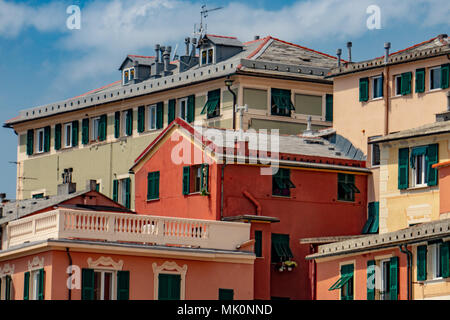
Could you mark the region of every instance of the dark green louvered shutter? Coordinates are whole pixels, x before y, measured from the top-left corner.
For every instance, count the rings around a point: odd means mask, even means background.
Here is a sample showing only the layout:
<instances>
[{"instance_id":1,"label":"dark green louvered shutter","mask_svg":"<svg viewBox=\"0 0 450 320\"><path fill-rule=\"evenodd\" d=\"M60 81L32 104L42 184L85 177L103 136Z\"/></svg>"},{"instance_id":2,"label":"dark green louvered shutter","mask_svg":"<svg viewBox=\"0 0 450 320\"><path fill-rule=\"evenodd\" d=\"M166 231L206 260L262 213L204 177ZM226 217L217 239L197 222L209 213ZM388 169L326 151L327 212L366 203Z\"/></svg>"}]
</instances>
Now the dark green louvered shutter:
<instances>
[{"instance_id":1,"label":"dark green louvered shutter","mask_svg":"<svg viewBox=\"0 0 450 320\"><path fill-rule=\"evenodd\" d=\"M45 273L44 269L41 269L37 272L39 272L39 276L38 293L38 300L44 300L44 290L45 284L44 286L45 280Z\"/></svg>"},{"instance_id":2,"label":"dark green louvered shutter","mask_svg":"<svg viewBox=\"0 0 450 320\"><path fill-rule=\"evenodd\" d=\"M5 287L6 285L5 292L5 300L11 300L11 288L12 280L11 276L6 276L5 279ZM1 286L1 280L0 282L0 288Z\"/></svg>"},{"instance_id":3,"label":"dark green louvered shutter","mask_svg":"<svg viewBox=\"0 0 450 320\"><path fill-rule=\"evenodd\" d=\"M61 148L61 141L62 125L60 124L56 124L55 127L55 137L54 135L55 150L60 150Z\"/></svg>"},{"instance_id":4,"label":"dark green louvered shutter","mask_svg":"<svg viewBox=\"0 0 450 320\"><path fill-rule=\"evenodd\" d=\"M449 262L450 257L449 253L450 249L450 242L445 242L441 244L440 252L441 274L442 278L446 278L450 277L450 273Z\"/></svg>"},{"instance_id":5,"label":"dark green louvered shutter","mask_svg":"<svg viewBox=\"0 0 450 320\"><path fill-rule=\"evenodd\" d=\"M418 93L423 93L425 90L425 69L423 68L419 69L417 69L415 75L415 92Z\"/></svg>"},{"instance_id":6,"label":"dark green louvered shutter","mask_svg":"<svg viewBox=\"0 0 450 320\"><path fill-rule=\"evenodd\" d=\"M158 300L180 300L181 277L180 275L176 274L159 274L158 279Z\"/></svg>"},{"instance_id":7,"label":"dark green louvered shutter","mask_svg":"<svg viewBox=\"0 0 450 320\"><path fill-rule=\"evenodd\" d=\"M74 147L78 146L79 132L79 121L77 120L72 122L72 147Z\"/></svg>"},{"instance_id":8,"label":"dark green louvered shutter","mask_svg":"<svg viewBox=\"0 0 450 320\"><path fill-rule=\"evenodd\" d=\"M82 120L82 144L85 145L89 143L89 120L90 119L86 118Z\"/></svg>"},{"instance_id":9,"label":"dark green louvered shutter","mask_svg":"<svg viewBox=\"0 0 450 320\"><path fill-rule=\"evenodd\" d=\"M125 197L126 197L124 206L129 209L130 209L131 205L131 180L130 178L126 178L125 181Z\"/></svg>"},{"instance_id":10,"label":"dark green louvered shutter","mask_svg":"<svg viewBox=\"0 0 450 320\"><path fill-rule=\"evenodd\" d=\"M406 72L401 75L401 95L406 95L411 93L411 83L412 73L410 72Z\"/></svg>"},{"instance_id":11,"label":"dark green louvered shutter","mask_svg":"<svg viewBox=\"0 0 450 320\"><path fill-rule=\"evenodd\" d=\"M34 131L35 130L31 129L27 131L27 155L31 155L33 154L34 142Z\"/></svg>"},{"instance_id":12,"label":"dark green louvered shutter","mask_svg":"<svg viewBox=\"0 0 450 320\"><path fill-rule=\"evenodd\" d=\"M403 190L408 188L409 182L409 148L400 148L399 151L398 172L398 189Z\"/></svg>"},{"instance_id":13,"label":"dark green louvered shutter","mask_svg":"<svg viewBox=\"0 0 450 320\"><path fill-rule=\"evenodd\" d=\"M127 136L131 136L133 131L133 111L134 110L130 109L126 111L126 134Z\"/></svg>"},{"instance_id":14,"label":"dark green louvered shutter","mask_svg":"<svg viewBox=\"0 0 450 320\"><path fill-rule=\"evenodd\" d=\"M207 164L202 164L201 167L201 180L200 184L202 189L200 190L203 192L208 192L209 188L209 165ZM206 182L205 180L206 178Z\"/></svg>"},{"instance_id":15,"label":"dark green louvered shutter","mask_svg":"<svg viewBox=\"0 0 450 320\"><path fill-rule=\"evenodd\" d=\"M369 91L369 79L367 78L361 78L359 81L359 101L362 102L368 101Z\"/></svg>"},{"instance_id":16,"label":"dark green louvered shutter","mask_svg":"<svg viewBox=\"0 0 450 320\"><path fill-rule=\"evenodd\" d=\"M49 152L50 150L51 131L51 127L50 126L46 126L44 129L44 152Z\"/></svg>"},{"instance_id":17,"label":"dark green louvered shutter","mask_svg":"<svg viewBox=\"0 0 450 320\"><path fill-rule=\"evenodd\" d=\"M399 269L398 262L398 257L392 257L390 260L390 300L398 300L398 273Z\"/></svg>"},{"instance_id":18,"label":"dark green louvered shutter","mask_svg":"<svg viewBox=\"0 0 450 320\"><path fill-rule=\"evenodd\" d=\"M331 94L326 94L326 109L325 120L328 121L333 121L333 95Z\"/></svg>"},{"instance_id":19,"label":"dark green louvered shutter","mask_svg":"<svg viewBox=\"0 0 450 320\"><path fill-rule=\"evenodd\" d=\"M148 185L147 196L147 200L151 200L158 199L159 197L159 185L160 177L160 173L159 171L157 172L149 172L148 175L148 180L147 187Z\"/></svg>"},{"instance_id":20,"label":"dark green louvered shutter","mask_svg":"<svg viewBox=\"0 0 450 320\"><path fill-rule=\"evenodd\" d=\"M145 106L141 106L139 107L138 108L138 132L140 133L144 132L145 128Z\"/></svg>"},{"instance_id":21,"label":"dark green louvered shutter","mask_svg":"<svg viewBox=\"0 0 450 320\"><path fill-rule=\"evenodd\" d=\"M367 263L367 300L375 300L375 278L376 262L373 260L369 260Z\"/></svg>"},{"instance_id":22,"label":"dark green louvered shutter","mask_svg":"<svg viewBox=\"0 0 450 320\"><path fill-rule=\"evenodd\" d=\"M444 89L449 88L450 69L450 64L445 64L441 66L441 88Z\"/></svg>"},{"instance_id":23,"label":"dark green louvered shutter","mask_svg":"<svg viewBox=\"0 0 450 320\"><path fill-rule=\"evenodd\" d=\"M187 122L191 123L192 122L195 120L195 95L192 95L188 97L188 107Z\"/></svg>"},{"instance_id":24,"label":"dark green louvered shutter","mask_svg":"<svg viewBox=\"0 0 450 320\"><path fill-rule=\"evenodd\" d=\"M30 272L25 272L24 277L24 292L23 299L25 300L29 300L29 292L30 276Z\"/></svg>"},{"instance_id":25,"label":"dark green louvered shutter","mask_svg":"<svg viewBox=\"0 0 450 320\"><path fill-rule=\"evenodd\" d=\"M115 138L119 138L120 136L120 111L116 111L118 112L115 112L114 125Z\"/></svg>"},{"instance_id":26,"label":"dark green louvered shutter","mask_svg":"<svg viewBox=\"0 0 450 320\"><path fill-rule=\"evenodd\" d=\"M170 100L169 99L168 110L168 124L170 124L174 119L175 121L176 105L176 100L174 99Z\"/></svg>"},{"instance_id":27,"label":"dark green louvered shutter","mask_svg":"<svg viewBox=\"0 0 450 320\"><path fill-rule=\"evenodd\" d=\"M427 185L430 186L436 186L438 182L438 173L436 169L432 168L432 165L438 163L438 151L439 145L437 144L431 144L433 145L428 145L426 154L427 160Z\"/></svg>"},{"instance_id":28,"label":"dark green louvered shutter","mask_svg":"<svg viewBox=\"0 0 450 320\"><path fill-rule=\"evenodd\" d=\"M427 245L417 246L417 281L423 281L427 280Z\"/></svg>"},{"instance_id":29,"label":"dark green louvered shutter","mask_svg":"<svg viewBox=\"0 0 450 320\"><path fill-rule=\"evenodd\" d=\"M118 202L118 180L113 180L113 201Z\"/></svg>"},{"instance_id":30,"label":"dark green louvered shutter","mask_svg":"<svg viewBox=\"0 0 450 320\"><path fill-rule=\"evenodd\" d=\"M234 296L234 290L232 289L225 289L219 288L219 295L218 299L221 300L233 300Z\"/></svg>"},{"instance_id":31,"label":"dark green louvered shutter","mask_svg":"<svg viewBox=\"0 0 450 320\"><path fill-rule=\"evenodd\" d=\"M128 271L118 271L117 276L117 300L129 300L129 289L130 279L129 281L130 276L130 272Z\"/></svg>"},{"instance_id":32,"label":"dark green louvered shutter","mask_svg":"<svg viewBox=\"0 0 450 320\"><path fill-rule=\"evenodd\" d=\"M262 257L262 231L258 230L255 230L255 244L254 249L256 257Z\"/></svg>"},{"instance_id":33,"label":"dark green louvered shutter","mask_svg":"<svg viewBox=\"0 0 450 320\"><path fill-rule=\"evenodd\" d=\"M188 195L190 191L190 168L189 166L185 166L184 168L183 166L183 172L182 187L182 191L183 195Z\"/></svg>"},{"instance_id":34,"label":"dark green louvered shutter","mask_svg":"<svg viewBox=\"0 0 450 320\"><path fill-rule=\"evenodd\" d=\"M92 269L87 269L83 268L82 271L82 280L81 299L84 300L94 300L94 270Z\"/></svg>"},{"instance_id":35,"label":"dark green louvered shutter","mask_svg":"<svg viewBox=\"0 0 450 320\"><path fill-rule=\"evenodd\" d=\"M99 128L99 141L104 141L106 140L107 132L107 115L103 115L100 117Z\"/></svg>"},{"instance_id":36,"label":"dark green louvered shutter","mask_svg":"<svg viewBox=\"0 0 450 320\"><path fill-rule=\"evenodd\" d=\"M156 128L158 129L162 129L163 127L163 120L164 108L164 104L163 102L159 102L158 104L157 102L156 119Z\"/></svg>"}]
</instances>

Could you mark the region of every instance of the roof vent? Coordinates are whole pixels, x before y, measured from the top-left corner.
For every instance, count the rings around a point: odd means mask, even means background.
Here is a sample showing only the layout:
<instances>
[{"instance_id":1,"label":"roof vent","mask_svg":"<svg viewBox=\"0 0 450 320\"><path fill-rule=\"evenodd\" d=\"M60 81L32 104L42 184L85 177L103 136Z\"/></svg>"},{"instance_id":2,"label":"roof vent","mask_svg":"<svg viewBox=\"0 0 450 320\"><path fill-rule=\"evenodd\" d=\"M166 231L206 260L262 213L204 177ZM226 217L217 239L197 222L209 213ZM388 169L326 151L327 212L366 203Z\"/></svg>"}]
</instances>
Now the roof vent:
<instances>
[{"instance_id":1,"label":"roof vent","mask_svg":"<svg viewBox=\"0 0 450 320\"><path fill-rule=\"evenodd\" d=\"M348 60L351 64L352 60L351 51L352 46L352 42L347 42L348 56Z\"/></svg>"},{"instance_id":2,"label":"roof vent","mask_svg":"<svg viewBox=\"0 0 450 320\"><path fill-rule=\"evenodd\" d=\"M384 61L386 63L388 63L389 57L389 49L391 48L391 44L390 42L386 42L384 45L385 52L385 56Z\"/></svg>"}]
</instances>

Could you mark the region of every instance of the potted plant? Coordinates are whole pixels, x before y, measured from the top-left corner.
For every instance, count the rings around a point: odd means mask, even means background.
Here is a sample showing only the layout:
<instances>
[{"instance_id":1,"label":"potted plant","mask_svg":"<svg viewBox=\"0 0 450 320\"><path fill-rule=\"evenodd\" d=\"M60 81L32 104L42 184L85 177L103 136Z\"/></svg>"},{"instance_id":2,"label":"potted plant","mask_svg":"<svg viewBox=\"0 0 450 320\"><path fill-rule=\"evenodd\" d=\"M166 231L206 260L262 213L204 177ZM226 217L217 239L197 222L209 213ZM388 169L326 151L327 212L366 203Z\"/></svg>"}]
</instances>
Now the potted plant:
<instances>
[{"instance_id":1,"label":"potted plant","mask_svg":"<svg viewBox=\"0 0 450 320\"><path fill-rule=\"evenodd\" d=\"M289 261L284 261L283 263L285 267L286 267L288 271L293 271L291 270L299 265L294 261L288 260Z\"/></svg>"}]
</instances>

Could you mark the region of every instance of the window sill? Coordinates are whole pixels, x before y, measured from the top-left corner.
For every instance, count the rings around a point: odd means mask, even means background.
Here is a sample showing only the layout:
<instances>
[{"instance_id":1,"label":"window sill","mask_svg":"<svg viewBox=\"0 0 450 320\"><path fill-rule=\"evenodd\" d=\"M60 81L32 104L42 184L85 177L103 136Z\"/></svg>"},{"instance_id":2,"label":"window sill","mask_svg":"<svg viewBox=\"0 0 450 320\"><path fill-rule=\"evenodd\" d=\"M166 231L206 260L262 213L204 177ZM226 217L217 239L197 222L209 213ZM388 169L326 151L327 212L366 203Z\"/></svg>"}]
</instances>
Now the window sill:
<instances>
[{"instance_id":1,"label":"window sill","mask_svg":"<svg viewBox=\"0 0 450 320\"><path fill-rule=\"evenodd\" d=\"M424 285L439 283L447 282L447 279L449 278L445 278L439 277L440 278L436 278L427 280L417 281L417 283Z\"/></svg>"},{"instance_id":2,"label":"window sill","mask_svg":"<svg viewBox=\"0 0 450 320\"><path fill-rule=\"evenodd\" d=\"M407 188L406 190L408 191L421 190L429 188L433 187L432 186L424 185L419 185L421 186L416 186Z\"/></svg>"},{"instance_id":3,"label":"window sill","mask_svg":"<svg viewBox=\"0 0 450 320\"><path fill-rule=\"evenodd\" d=\"M443 90L442 88L436 88L434 89L430 89L425 93L430 93L437 92Z\"/></svg>"},{"instance_id":4,"label":"window sill","mask_svg":"<svg viewBox=\"0 0 450 320\"><path fill-rule=\"evenodd\" d=\"M271 197L275 198L286 199L292 199L292 196L287 196L277 195L273 195L272 193Z\"/></svg>"},{"instance_id":5,"label":"window sill","mask_svg":"<svg viewBox=\"0 0 450 320\"><path fill-rule=\"evenodd\" d=\"M382 95L381 97L373 98L372 97L371 101L379 101L384 99L384 98Z\"/></svg>"},{"instance_id":6,"label":"window sill","mask_svg":"<svg viewBox=\"0 0 450 320\"><path fill-rule=\"evenodd\" d=\"M152 202L156 202L162 200L159 198L155 198L157 199L149 199L145 200L148 202L146 203Z\"/></svg>"},{"instance_id":7,"label":"window sill","mask_svg":"<svg viewBox=\"0 0 450 320\"><path fill-rule=\"evenodd\" d=\"M356 201L354 200L346 200L338 199L335 201L339 202L351 204L356 204Z\"/></svg>"},{"instance_id":8,"label":"window sill","mask_svg":"<svg viewBox=\"0 0 450 320\"><path fill-rule=\"evenodd\" d=\"M372 169L376 169L380 168L380 167L379 163L378 165L371 165L370 169L371 168Z\"/></svg>"}]
</instances>

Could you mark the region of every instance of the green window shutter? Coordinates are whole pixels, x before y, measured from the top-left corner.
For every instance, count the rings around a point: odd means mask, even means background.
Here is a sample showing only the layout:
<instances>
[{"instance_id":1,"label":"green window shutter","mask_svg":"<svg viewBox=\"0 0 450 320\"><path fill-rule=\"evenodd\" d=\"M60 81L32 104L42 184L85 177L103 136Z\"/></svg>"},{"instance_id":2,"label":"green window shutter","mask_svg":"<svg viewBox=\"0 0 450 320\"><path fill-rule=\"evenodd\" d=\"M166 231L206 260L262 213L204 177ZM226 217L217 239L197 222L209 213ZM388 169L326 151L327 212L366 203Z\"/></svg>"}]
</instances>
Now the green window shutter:
<instances>
[{"instance_id":1,"label":"green window shutter","mask_svg":"<svg viewBox=\"0 0 450 320\"><path fill-rule=\"evenodd\" d=\"M208 94L207 101L204 106L200 114L204 114L205 112L209 115L215 114L219 115L219 110L217 110L220 106L220 93L221 93L220 89L216 89L218 90L209 91ZM217 111L217 113L216 114L216 109Z\"/></svg>"},{"instance_id":2,"label":"green window shutter","mask_svg":"<svg viewBox=\"0 0 450 320\"><path fill-rule=\"evenodd\" d=\"M368 101L369 93L369 79L367 78L361 78L359 81L359 100L360 102L364 102Z\"/></svg>"},{"instance_id":3,"label":"green window shutter","mask_svg":"<svg viewBox=\"0 0 450 320\"><path fill-rule=\"evenodd\" d=\"M417 281L423 281L427 280L427 245L417 246Z\"/></svg>"},{"instance_id":4,"label":"green window shutter","mask_svg":"<svg viewBox=\"0 0 450 320\"><path fill-rule=\"evenodd\" d=\"M378 233L379 223L379 202L372 202L372 208L373 214L372 212L373 218L373 222L369 230L369 233Z\"/></svg>"},{"instance_id":5,"label":"green window shutter","mask_svg":"<svg viewBox=\"0 0 450 320\"><path fill-rule=\"evenodd\" d=\"M144 132L145 128L145 106L140 106L138 109L138 132L140 133Z\"/></svg>"},{"instance_id":6,"label":"green window shutter","mask_svg":"<svg viewBox=\"0 0 450 320\"><path fill-rule=\"evenodd\" d=\"M209 165L207 164L202 164L201 167L201 184L200 182L201 188L201 192L208 192L209 188ZM206 177L206 182L205 179L205 175Z\"/></svg>"},{"instance_id":7,"label":"green window shutter","mask_svg":"<svg viewBox=\"0 0 450 320\"><path fill-rule=\"evenodd\" d=\"M399 157L398 166L398 189L403 190L408 188L409 184L409 148L402 148L400 149L399 150L399 154L398 159Z\"/></svg>"},{"instance_id":8,"label":"green window shutter","mask_svg":"<svg viewBox=\"0 0 450 320\"><path fill-rule=\"evenodd\" d=\"M401 75L401 95L406 95L411 93L411 83L412 73L410 72L406 72Z\"/></svg>"},{"instance_id":9,"label":"green window shutter","mask_svg":"<svg viewBox=\"0 0 450 320\"><path fill-rule=\"evenodd\" d=\"M234 290L232 289L225 289L219 288L219 295L218 299L221 300L233 300L234 298Z\"/></svg>"},{"instance_id":10,"label":"green window shutter","mask_svg":"<svg viewBox=\"0 0 450 320\"><path fill-rule=\"evenodd\" d=\"M72 122L72 147L74 147L78 146L79 132L79 121L77 120Z\"/></svg>"},{"instance_id":11,"label":"green window shutter","mask_svg":"<svg viewBox=\"0 0 450 320\"><path fill-rule=\"evenodd\" d=\"M125 181L125 194L126 198L125 207L129 209L130 209L131 205L131 180L130 178L126 178Z\"/></svg>"},{"instance_id":12,"label":"green window shutter","mask_svg":"<svg viewBox=\"0 0 450 320\"><path fill-rule=\"evenodd\" d=\"M54 135L55 150L60 150L61 148L61 141L62 125L60 124L56 124L55 127L55 137Z\"/></svg>"},{"instance_id":13,"label":"green window shutter","mask_svg":"<svg viewBox=\"0 0 450 320\"><path fill-rule=\"evenodd\" d=\"M27 155L32 155L34 150L34 131L35 130L31 129L27 131Z\"/></svg>"},{"instance_id":14,"label":"green window shutter","mask_svg":"<svg viewBox=\"0 0 450 320\"><path fill-rule=\"evenodd\" d=\"M99 130L99 141L104 141L106 140L107 132L107 115L103 115L100 117Z\"/></svg>"},{"instance_id":15,"label":"green window shutter","mask_svg":"<svg viewBox=\"0 0 450 320\"><path fill-rule=\"evenodd\" d=\"M417 69L415 75L415 92L418 93L423 93L425 90L425 69L423 68L419 69Z\"/></svg>"},{"instance_id":16,"label":"green window shutter","mask_svg":"<svg viewBox=\"0 0 450 320\"><path fill-rule=\"evenodd\" d=\"M115 112L114 125L115 138L119 138L120 136L120 111L116 111L118 112Z\"/></svg>"},{"instance_id":17,"label":"green window shutter","mask_svg":"<svg viewBox=\"0 0 450 320\"><path fill-rule=\"evenodd\" d=\"M118 180L113 180L113 201L118 202Z\"/></svg>"},{"instance_id":18,"label":"green window shutter","mask_svg":"<svg viewBox=\"0 0 450 320\"><path fill-rule=\"evenodd\" d=\"M191 123L192 122L195 120L195 95L192 95L188 97L188 109L187 122Z\"/></svg>"},{"instance_id":19,"label":"green window shutter","mask_svg":"<svg viewBox=\"0 0 450 320\"><path fill-rule=\"evenodd\" d=\"M441 88L444 89L449 88L450 69L450 64L445 64L441 66Z\"/></svg>"},{"instance_id":20,"label":"green window shutter","mask_svg":"<svg viewBox=\"0 0 450 320\"><path fill-rule=\"evenodd\" d=\"M157 102L156 119L156 128L158 129L162 129L163 127L163 122L164 108L164 104L163 102L159 102L158 104Z\"/></svg>"},{"instance_id":21,"label":"green window shutter","mask_svg":"<svg viewBox=\"0 0 450 320\"><path fill-rule=\"evenodd\" d=\"M271 255L271 262L279 262L288 260L293 257L293 255L289 245L289 235L287 234L272 234L271 237L272 246Z\"/></svg>"},{"instance_id":22,"label":"green window shutter","mask_svg":"<svg viewBox=\"0 0 450 320\"><path fill-rule=\"evenodd\" d=\"M83 300L94 300L94 270L92 269L87 269L83 268L82 271L82 278L81 299Z\"/></svg>"},{"instance_id":23,"label":"green window shutter","mask_svg":"<svg viewBox=\"0 0 450 320\"><path fill-rule=\"evenodd\" d=\"M51 127L50 126L46 126L44 129L44 152L49 152L50 150L51 131Z\"/></svg>"},{"instance_id":24,"label":"green window shutter","mask_svg":"<svg viewBox=\"0 0 450 320\"><path fill-rule=\"evenodd\" d=\"M392 257L390 260L390 300L398 300L398 268L398 257Z\"/></svg>"},{"instance_id":25,"label":"green window shutter","mask_svg":"<svg viewBox=\"0 0 450 320\"><path fill-rule=\"evenodd\" d=\"M117 300L129 300L129 291L130 279L129 281L130 276L130 272L128 271L118 271L117 276Z\"/></svg>"},{"instance_id":26,"label":"green window shutter","mask_svg":"<svg viewBox=\"0 0 450 320\"><path fill-rule=\"evenodd\" d=\"M25 300L29 300L29 292L30 276L30 272L25 272L24 277L24 292L23 299Z\"/></svg>"},{"instance_id":27,"label":"green window shutter","mask_svg":"<svg viewBox=\"0 0 450 320\"><path fill-rule=\"evenodd\" d=\"M271 106L275 106L279 108L280 109L286 110L286 109L290 111L295 109L295 108L291 100L291 91L289 90L273 88L271 90Z\"/></svg>"},{"instance_id":28,"label":"green window shutter","mask_svg":"<svg viewBox=\"0 0 450 320\"><path fill-rule=\"evenodd\" d=\"M440 251L441 271L441 276L444 278L449 278L450 276L449 260L450 256L449 257L450 246L450 242L446 242L442 244L441 243Z\"/></svg>"},{"instance_id":29,"label":"green window shutter","mask_svg":"<svg viewBox=\"0 0 450 320\"><path fill-rule=\"evenodd\" d=\"M188 195L190 192L190 168L189 166L185 166L184 168L183 166L183 178L182 183L183 187L182 188L183 195Z\"/></svg>"},{"instance_id":30,"label":"green window shutter","mask_svg":"<svg viewBox=\"0 0 450 320\"><path fill-rule=\"evenodd\" d=\"M149 172L148 175L148 184L147 199L150 200L158 199L159 197L159 186L160 176L160 172Z\"/></svg>"},{"instance_id":31,"label":"green window shutter","mask_svg":"<svg viewBox=\"0 0 450 320\"><path fill-rule=\"evenodd\" d=\"M45 278L45 272L43 268L38 271L39 272L39 276L38 293L38 300L44 300Z\"/></svg>"},{"instance_id":32,"label":"green window shutter","mask_svg":"<svg viewBox=\"0 0 450 320\"><path fill-rule=\"evenodd\" d=\"M258 230L255 230L255 244L254 249L256 257L262 257L262 231Z\"/></svg>"},{"instance_id":33,"label":"green window shutter","mask_svg":"<svg viewBox=\"0 0 450 320\"><path fill-rule=\"evenodd\" d=\"M90 119L86 118L82 120L82 144L85 145L89 143L89 120Z\"/></svg>"},{"instance_id":34,"label":"green window shutter","mask_svg":"<svg viewBox=\"0 0 450 320\"><path fill-rule=\"evenodd\" d=\"M432 168L432 165L438 163L438 154L439 144L430 144L432 145L428 145L426 153L427 163L427 177L428 181L427 182L428 186L436 186L438 182L438 172L436 169Z\"/></svg>"},{"instance_id":35,"label":"green window shutter","mask_svg":"<svg viewBox=\"0 0 450 320\"><path fill-rule=\"evenodd\" d=\"M10 292L12 280L11 276L6 276L5 279L6 290L5 291L5 300L11 300L11 290ZM0 288L1 286L1 280L0 282Z\"/></svg>"},{"instance_id":36,"label":"green window shutter","mask_svg":"<svg viewBox=\"0 0 450 320\"><path fill-rule=\"evenodd\" d=\"M152 199L152 195L153 181L153 176L151 172L149 172L147 176L147 200L148 200Z\"/></svg>"},{"instance_id":37,"label":"green window shutter","mask_svg":"<svg viewBox=\"0 0 450 320\"><path fill-rule=\"evenodd\" d=\"M370 260L368 261L367 262L367 300L375 300L375 269L376 263L374 260Z\"/></svg>"},{"instance_id":38,"label":"green window shutter","mask_svg":"<svg viewBox=\"0 0 450 320\"><path fill-rule=\"evenodd\" d=\"M342 282L340 287L341 291L341 300L353 300L353 293L350 293L348 288L353 286L354 265L352 264L350 265L343 265L341 268L341 277L345 277L345 280ZM347 287L343 287L347 284L348 284Z\"/></svg>"},{"instance_id":39,"label":"green window shutter","mask_svg":"<svg viewBox=\"0 0 450 320\"><path fill-rule=\"evenodd\" d=\"M175 121L176 105L176 100L174 99L170 99L168 105L168 124L170 124L174 119Z\"/></svg>"},{"instance_id":40,"label":"green window shutter","mask_svg":"<svg viewBox=\"0 0 450 320\"><path fill-rule=\"evenodd\" d=\"M133 111L134 110L130 109L126 111L126 135L131 136L133 131Z\"/></svg>"},{"instance_id":41,"label":"green window shutter","mask_svg":"<svg viewBox=\"0 0 450 320\"><path fill-rule=\"evenodd\" d=\"M176 274L159 274L158 279L159 284L158 285L158 300L180 300L181 277L180 275Z\"/></svg>"},{"instance_id":42,"label":"green window shutter","mask_svg":"<svg viewBox=\"0 0 450 320\"><path fill-rule=\"evenodd\" d=\"M325 120L328 121L333 121L333 95L331 94L326 94L326 109Z\"/></svg>"}]
</instances>

